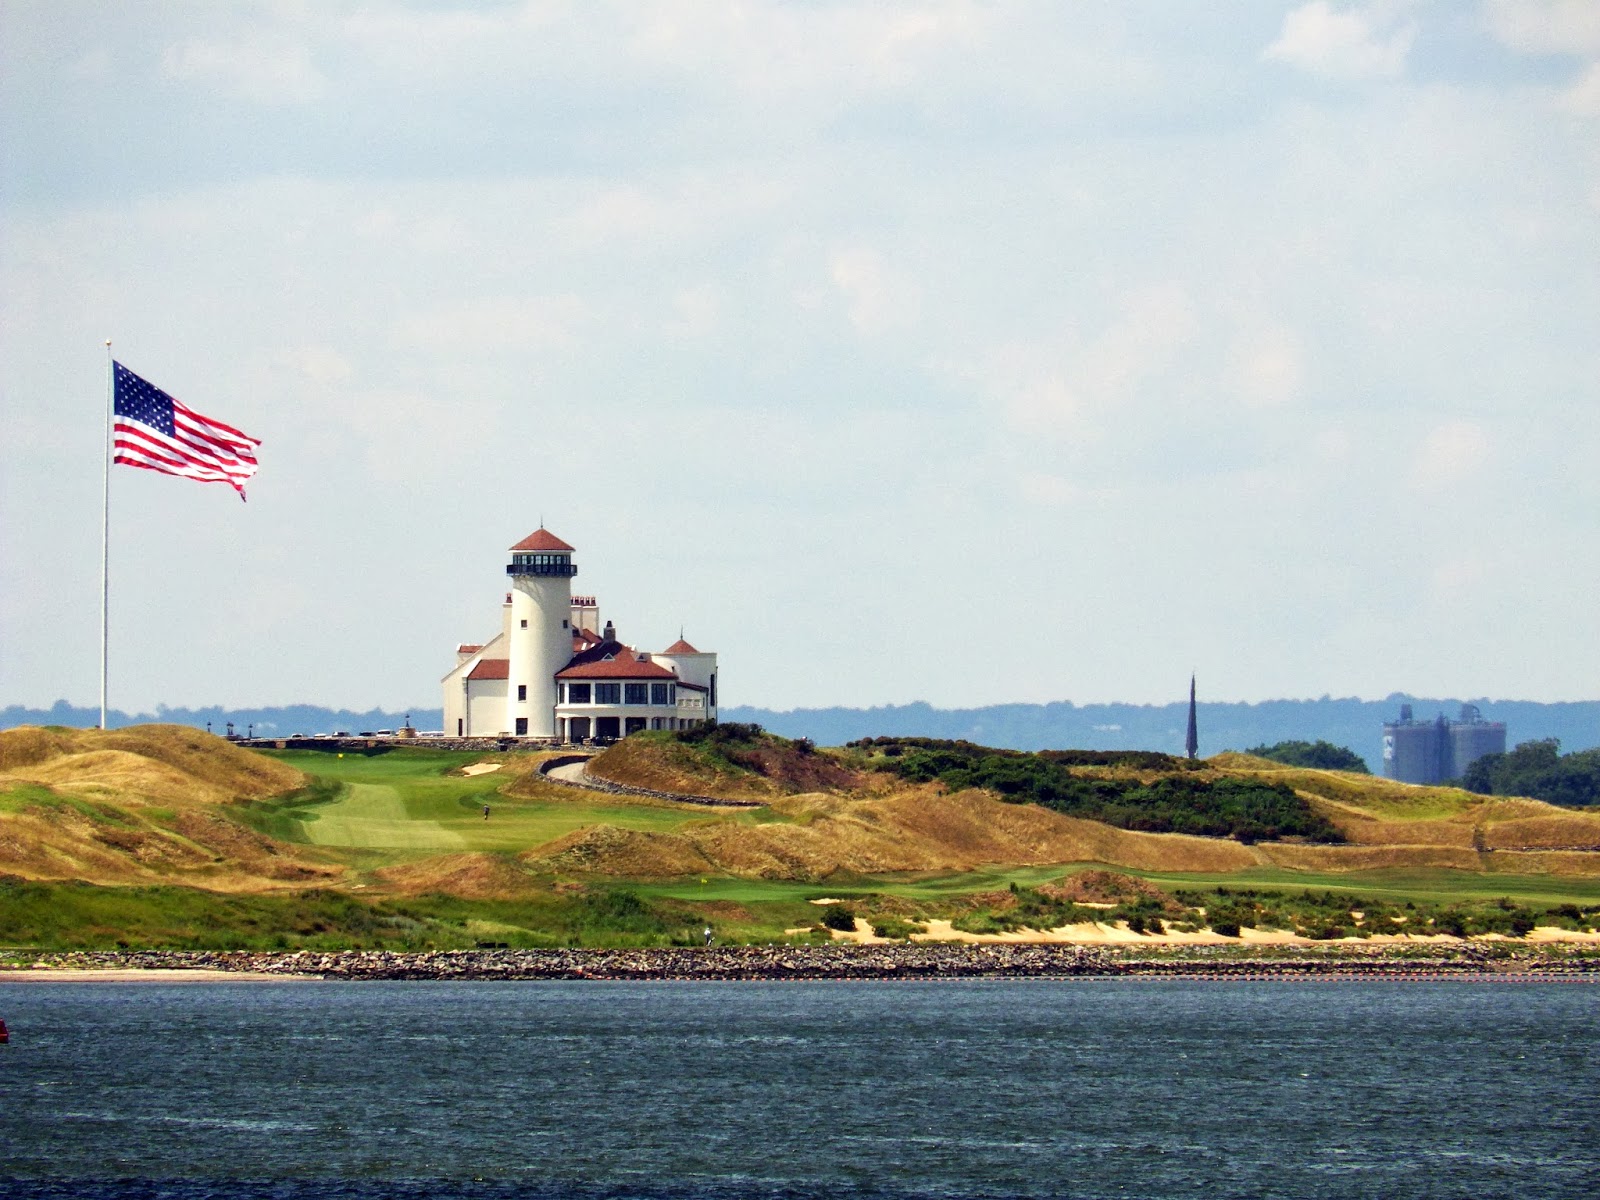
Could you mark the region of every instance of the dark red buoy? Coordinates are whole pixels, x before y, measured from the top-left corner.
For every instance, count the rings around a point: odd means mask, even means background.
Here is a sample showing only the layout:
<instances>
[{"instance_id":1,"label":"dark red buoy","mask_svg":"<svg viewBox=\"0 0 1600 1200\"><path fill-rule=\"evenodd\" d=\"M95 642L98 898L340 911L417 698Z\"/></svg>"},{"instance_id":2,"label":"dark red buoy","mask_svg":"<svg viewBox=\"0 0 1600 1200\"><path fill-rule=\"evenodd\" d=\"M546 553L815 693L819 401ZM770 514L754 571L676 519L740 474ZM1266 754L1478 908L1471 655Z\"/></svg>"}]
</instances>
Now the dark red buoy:
<instances>
[{"instance_id":1,"label":"dark red buoy","mask_svg":"<svg viewBox=\"0 0 1600 1200\"><path fill-rule=\"evenodd\" d=\"M0 1018L0 1044L4 1044L9 1042L9 1034L4 1020Z\"/></svg>"}]
</instances>

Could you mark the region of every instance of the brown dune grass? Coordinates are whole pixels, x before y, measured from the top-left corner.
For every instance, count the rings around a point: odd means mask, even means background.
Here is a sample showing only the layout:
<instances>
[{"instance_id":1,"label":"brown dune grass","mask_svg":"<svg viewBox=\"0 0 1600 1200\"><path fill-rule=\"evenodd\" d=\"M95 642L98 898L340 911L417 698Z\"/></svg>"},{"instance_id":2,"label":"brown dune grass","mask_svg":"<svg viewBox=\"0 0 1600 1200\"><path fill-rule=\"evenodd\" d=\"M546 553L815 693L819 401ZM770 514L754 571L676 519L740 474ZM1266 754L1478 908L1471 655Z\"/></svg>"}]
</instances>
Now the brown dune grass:
<instances>
[{"instance_id":1,"label":"brown dune grass","mask_svg":"<svg viewBox=\"0 0 1600 1200\"><path fill-rule=\"evenodd\" d=\"M124 803L209 804L279 795L305 785L309 778L297 769L256 754L225 740L184 725L148 725L119 730L61 730L24 727L0 732L0 788L16 783L37 783L68 794L92 795Z\"/></svg>"},{"instance_id":2,"label":"brown dune grass","mask_svg":"<svg viewBox=\"0 0 1600 1200\"><path fill-rule=\"evenodd\" d=\"M507 855L474 852L436 857L415 862L381 868L372 873L375 878L401 892L412 895L438 893L474 899L511 899L539 890L539 886L527 870Z\"/></svg>"},{"instance_id":3,"label":"brown dune grass","mask_svg":"<svg viewBox=\"0 0 1600 1200\"><path fill-rule=\"evenodd\" d=\"M661 878L710 870L766 878L823 879L836 874L861 875L923 871L958 871L999 864L1042 865L1092 860L1152 870L1225 871L1258 865L1263 861L1251 848L1223 840L1124 831L1031 806L1007 804L977 790L948 795L930 786L907 789L884 797L852 798L814 794L773 801L773 808L804 819L751 826L720 820L691 824L672 834L632 833L604 826L581 831L529 852L528 860L542 869Z\"/></svg>"},{"instance_id":4,"label":"brown dune grass","mask_svg":"<svg viewBox=\"0 0 1600 1200\"><path fill-rule=\"evenodd\" d=\"M207 734L183 726L155 725L113 731L22 728L0 732L0 792L28 785L43 792L28 793L0 817L0 870L35 879L82 879L102 883L180 882L216 890L250 890L328 880L344 872L295 847L261 835L227 818L222 807L235 800L261 798L294 790L308 781L305 774Z\"/></svg>"},{"instance_id":5,"label":"brown dune grass","mask_svg":"<svg viewBox=\"0 0 1600 1200\"><path fill-rule=\"evenodd\" d=\"M623 829L609 825L598 825L575 831L518 856L531 868L539 871L658 878L686 876L712 869L712 865L691 839L672 833L652 833Z\"/></svg>"}]
</instances>

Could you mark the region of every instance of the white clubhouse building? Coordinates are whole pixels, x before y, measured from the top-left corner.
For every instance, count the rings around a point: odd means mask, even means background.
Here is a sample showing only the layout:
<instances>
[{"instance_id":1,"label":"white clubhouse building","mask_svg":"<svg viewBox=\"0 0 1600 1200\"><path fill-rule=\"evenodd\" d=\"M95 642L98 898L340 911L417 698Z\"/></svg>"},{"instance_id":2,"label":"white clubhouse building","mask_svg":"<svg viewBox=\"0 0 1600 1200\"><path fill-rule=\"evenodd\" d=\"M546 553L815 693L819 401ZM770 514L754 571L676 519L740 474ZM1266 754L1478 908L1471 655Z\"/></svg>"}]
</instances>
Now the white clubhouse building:
<instances>
[{"instance_id":1,"label":"white clubhouse building","mask_svg":"<svg viewBox=\"0 0 1600 1200\"><path fill-rule=\"evenodd\" d=\"M542 528L510 548L511 563L505 568L513 589L506 593L499 633L486 643L458 645L455 666L442 680L445 735L465 737L521 737L562 742L617 739L642 729L680 729L717 718L717 664L715 652L700 652L682 638L661 652L641 652L618 641L610 620L601 629L596 598L571 594L574 548Z\"/></svg>"}]
</instances>

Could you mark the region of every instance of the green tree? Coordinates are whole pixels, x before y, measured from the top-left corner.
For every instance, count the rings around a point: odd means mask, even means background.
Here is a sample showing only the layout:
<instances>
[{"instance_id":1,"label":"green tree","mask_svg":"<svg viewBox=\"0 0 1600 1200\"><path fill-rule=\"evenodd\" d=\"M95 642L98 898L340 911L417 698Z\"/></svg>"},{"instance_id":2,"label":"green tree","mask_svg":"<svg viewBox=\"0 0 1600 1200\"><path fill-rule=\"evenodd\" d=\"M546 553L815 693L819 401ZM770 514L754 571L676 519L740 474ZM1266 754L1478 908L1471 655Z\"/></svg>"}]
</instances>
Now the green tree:
<instances>
[{"instance_id":1,"label":"green tree","mask_svg":"<svg viewBox=\"0 0 1600 1200\"><path fill-rule=\"evenodd\" d=\"M1362 758L1349 749L1319 739L1313 743L1297 740L1281 741L1271 746L1263 745L1246 750L1247 754L1294 766L1370 774L1369 768Z\"/></svg>"},{"instance_id":2,"label":"green tree","mask_svg":"<svg viewBox=\"0 0 1600 1200\"><path fill-rule=\"evenodd\" d=\"M1461 787L1479 794L1525 796L1568 807L1600 805L1600 748L1560 755L1558 739L1551 738L1521 743L1510 753L1485 755L1470 765L1459 782Z\"/></svg>"}]
</instances>

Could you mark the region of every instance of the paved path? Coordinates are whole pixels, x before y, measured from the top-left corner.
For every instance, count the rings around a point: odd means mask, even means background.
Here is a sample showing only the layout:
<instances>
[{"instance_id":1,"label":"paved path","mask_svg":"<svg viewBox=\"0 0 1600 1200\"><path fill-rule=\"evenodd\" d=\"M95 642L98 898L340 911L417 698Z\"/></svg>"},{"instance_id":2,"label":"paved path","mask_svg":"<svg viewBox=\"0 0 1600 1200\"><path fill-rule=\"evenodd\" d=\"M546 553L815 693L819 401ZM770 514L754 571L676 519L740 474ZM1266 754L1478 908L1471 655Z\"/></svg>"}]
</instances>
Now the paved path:
<instances>
[{"instance_id":1,"label":"paved path","mask_svg":"<svg viewBox=\"0 0 1600 1200\"><path fill-rule=\"evenodd\" d=\"M595 786L589 779L586 772L586 763L580 761L559 766L547 772L548 777L580 786L591 787Z\"/></svg>"}]
</instances>

